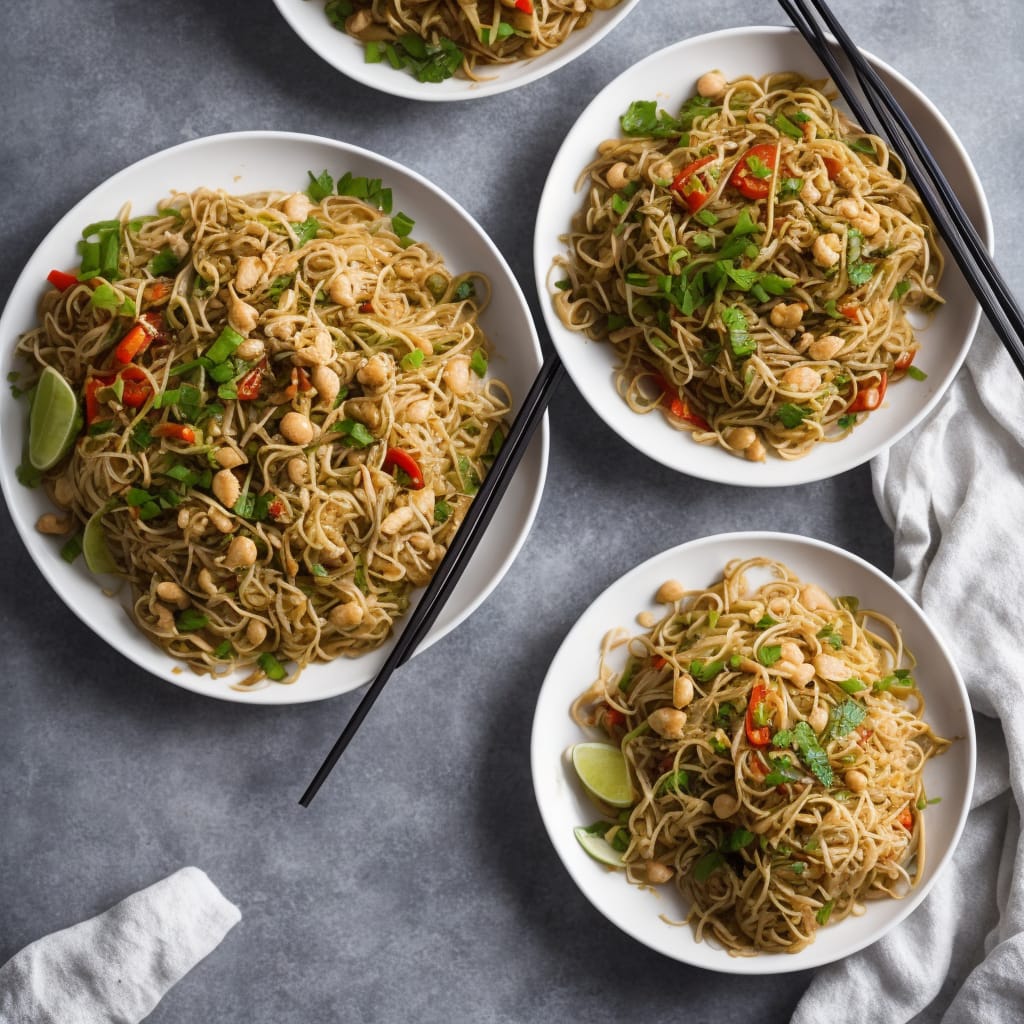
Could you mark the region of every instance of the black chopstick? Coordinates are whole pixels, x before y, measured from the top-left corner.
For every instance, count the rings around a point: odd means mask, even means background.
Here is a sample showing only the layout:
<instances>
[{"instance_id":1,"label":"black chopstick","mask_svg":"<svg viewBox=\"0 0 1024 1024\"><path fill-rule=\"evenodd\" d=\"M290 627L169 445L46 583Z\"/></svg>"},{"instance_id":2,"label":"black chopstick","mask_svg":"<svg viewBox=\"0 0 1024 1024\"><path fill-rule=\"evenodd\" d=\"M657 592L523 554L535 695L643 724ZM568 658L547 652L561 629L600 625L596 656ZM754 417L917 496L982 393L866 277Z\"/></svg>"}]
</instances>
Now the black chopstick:
<instances>
[{"instance_id":1,"label":"black chopstick","mask_svg":"<svg viewBox=\"0 0 1024 1024\"><path fill-rule=\"evenodd\" d=\"M493 516L565 371L559 357L552 355L545 360L510 429L509 433L434 575L417 606L409 616L391 651L321 766L299 801L302 806L308 806L354 736L374 703L395 670L408 660L428 633L457 583Z\"/></svg>"},{"instance_id":2,"label":"black chopstick","mask_svg":"<svg viewBox=\"0 0 1024 1024\"><path fill-rule=\"evenodd\" d=\"M908 177L915 187L952 255L1019 372L1024 376L1024 316L963 208L928 148L888 89L843 28L824 0L779 0L780 5L825 66L862 128L877 134L887 136L893 150L906 167ZM876 117L871 116L860 101L859 95L838 64L830 41L815 20L810 5L814 7L835 37L839 47L850 62L865 97Z\"/></svg>"}]
</instances>

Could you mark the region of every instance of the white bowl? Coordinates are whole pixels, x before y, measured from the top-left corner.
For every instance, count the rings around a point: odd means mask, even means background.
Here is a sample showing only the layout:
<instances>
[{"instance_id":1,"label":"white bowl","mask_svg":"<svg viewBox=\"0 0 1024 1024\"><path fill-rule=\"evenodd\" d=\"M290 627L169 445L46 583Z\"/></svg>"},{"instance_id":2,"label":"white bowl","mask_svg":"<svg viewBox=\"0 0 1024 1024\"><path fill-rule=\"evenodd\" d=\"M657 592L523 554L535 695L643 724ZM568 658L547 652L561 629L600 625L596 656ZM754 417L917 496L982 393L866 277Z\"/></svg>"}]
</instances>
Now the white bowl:
<instances>
[{"instance_id":1,"label":"white bowl","mask_svg":"<svg viewBox=\"0 0 1024 1024\"><path fill-rule=\"evenodd\" d=\"M535 58L483 67L478 71L482 80L473 81L457 76L438 83L421 83L405 69L396 70L386 61L373 64L366 64L363 43L335 28L328 22L321 0L274 0L280 13L308 47L340 72L360 83L383 92L409 99L441 102L473 99L491 96L526 85L546 76L588 51L610 32L637 4L640 0L623 0L612 10L596 10L587 25L571 34L561 45Z\"/></svg>"},{"instance_id":2,"label":"white bowl","mask_svg":"<svg viewBox=\"0 0 1024 1024\"><path fill-rule=\"evenodd\" d=\"M975 767L975 735L966 688L943 640L908 596L881 572L859 558L823 542L777 533L737 533L697 539L656 556L624 575L595 600L571 629L553 660L539 694L532 730L531 764L535 793L546 830L570 876L590 902L615 925L648 947L684 963L728 973L770 974L809 969L837 960L875 942L915 910L951 859L968 814ZM945 753L927 762L924 774L927 792L942 801L927 808L928 859L922 879L903 900L870 900L866 913L820 929L813 944L798 953L768 953L753 957L734 957L710 941L697 942L690 926L669 925L659 915L680 921L687 912L682 898L670 885L654 891L629 884L623 872L606 868L588 856L574 837L573 828L593 821L596 809L581 787L565 752L586 737L570 717L570 703L596 679L601 639L608 630L619 627L638 633L635 617L640 611L664 612L653 600L655 590L666 579L679 578L691 588L716 582L730 559L757 556L780 560L805 581L819 583L828 593L858 596L861 606L888 614L902 630L905 644L919 659L913 674L926 698L925 718L940 735L957 739Z\"/></svg>"},{"instance_id":3,"label":"white bowl","mask_svg":"<svg viewBox=\"0 0 1024 1024\"><path fill-rule=\"evenodd\" d=\"M867 461L906 434L936 406L966 356L981 314L976 300L950 256L939 288L947 302L918 333L922 345L914 364L928 374L926 381L905 380L889 389L886 403L839 443L819 444L805 458L789 461L770 456L765 463L746 462L718 447L698 445L685 433L671 428L661 414L634 414L614 390L615 354L613 347L565 328L551 303L553 259L566 251L559 237L565 234L584 196L573 189L584 167L594 159L599 142L620 135L619 117L635 99L655 99L671 113L694 91L696 79L705 71L718 68L729 78L795 70L814 80L827 77L822 66L795 28L756 27L725 30L689 39L657 52L623 73L594 98L570 130L551 167L539 204L534 241L535 276L543 313L553 341L572 379L597 414L622 438L653 459L690 476L723 483L764 487L790 486L834 476ZM941 114L911 83L876 58L867 55L932 150L983 239L991 246L991 221L981 185L965 151Z\"/></svg>"},{"instance_id":4,"label":"white bowl","mask_svg":"<svg viewBox=\"0 0 1024 1024\"><path fill-rule=\"evenodd\" d=\"M403 166L355 146L318 137L277 132L243 132L203 138L160 152L119 172L80 201L54 227L29 260L12 291L0 322L0 336L7 340L0 362L4 376L18 366L13 349L18 337L35 324L37 306L50 270L78 265L75 244L85 224L114 216L124 202L131 201L133 213L149 213L171 191L220 186L236 194L265 190L300 190L308 184L307 170L317 174L326 168L336 177L345 171L380 179L393 189L394 207L415 219L414 237L432 244L454 272L476 270L491 278L493 299L480 320L494 346L493 373L507 382L517 400L525 396L542 363L540 346L524 295L504 258L469 214L433 184ZM148 672L206 696L258 704L295 703L322 699L346 692L370 680L383 663L391 644L363 656L308 666L294 684L275 684L243 693L228 684L238 678L197 675L151 643L131 622L120 600L106 598L80 558L70 566L59 557L59 542L38 533L33 526L41 513L53 510L41 488L29 490L15 479L27 427L27 403L5 391L0 403L0 480L13 521L37 566L69 608L102 638ZM471 562L420 650L430 645L464 620L501 580L528 534L540 501L547 464L548 437L546 421L531 445Z\"/></svg>"}]
</instances>

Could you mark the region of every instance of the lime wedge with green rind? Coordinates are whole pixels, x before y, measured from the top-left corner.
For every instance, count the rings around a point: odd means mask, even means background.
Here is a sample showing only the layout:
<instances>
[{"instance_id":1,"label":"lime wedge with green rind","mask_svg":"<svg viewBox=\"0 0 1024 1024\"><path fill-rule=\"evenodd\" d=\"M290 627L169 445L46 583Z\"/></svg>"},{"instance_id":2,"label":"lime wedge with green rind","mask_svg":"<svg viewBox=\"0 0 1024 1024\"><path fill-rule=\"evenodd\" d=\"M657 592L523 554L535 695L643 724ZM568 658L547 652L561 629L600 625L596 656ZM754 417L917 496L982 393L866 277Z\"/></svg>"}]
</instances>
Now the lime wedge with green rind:
<instances>
[{"instance_id":1,"label":"lime wedge with green rind","mask_svg":"<svg viewBox=\"0 0 1024 1024\"><path fill-rule=\"evenodd\" d=\"M574 745L571 754L573 765L584 787L598 800L613 807L630 807L634 802L633 790L626 761L619 747L599 742L585 742Z\"/></svg>"},{"instance_id":2,"label":"lime wedge with green rind","mask_svg":"<svg viewBox=\"0 0 1024 1024\"><path fill-rule=\"evenodd\" d=\"M49 469L59 461L73 444L82 422L77 396L63 376L52 367L46 366L36 386L29 417L29 434L28 453L30 465L41 471Z\"/></svg>"},{"instance_id":3,"label":"lime wedge with green rind","mask_svg":"<svg viewBox=\"0 0 1024 1024\"><path fill-rule=\"evenodd\" d=\"M88 521L83 532L82 545L83 556L88 567L93 573L106 574L117 572L118 567L108 547L103 529L102 518L107 513L107 508L102 508L93 514Z\"/></svg>"},{"instance_id":4,"label":"lime wedge with green rind","mask_svg":"<svg viewBox=\"0 0 1024 1024\"><path fill-rule=\"evenodd\" d=\"M622 854L611 845L602 835L593 833L585 825L574 828L574 834L577 840L586 852L595 860L610 867L623 868L625 863Z\"/></svg>"}]
</instances>

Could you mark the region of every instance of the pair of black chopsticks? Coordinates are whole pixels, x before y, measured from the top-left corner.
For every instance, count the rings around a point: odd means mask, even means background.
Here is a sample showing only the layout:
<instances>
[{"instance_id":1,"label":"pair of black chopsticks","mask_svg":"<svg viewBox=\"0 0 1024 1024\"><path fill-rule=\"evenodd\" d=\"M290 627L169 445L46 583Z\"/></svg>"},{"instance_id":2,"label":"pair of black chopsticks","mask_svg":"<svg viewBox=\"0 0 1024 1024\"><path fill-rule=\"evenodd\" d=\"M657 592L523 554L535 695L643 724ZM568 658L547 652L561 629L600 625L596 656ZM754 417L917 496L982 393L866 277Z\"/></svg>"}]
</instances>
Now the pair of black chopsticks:
<instances>
[{"instance_id":1,"label":"pair of black chopsticks","mask_svg":"<svg viewBox=\"0 0 1024 1024\"><path fill-rule=\"evenodd\" d=\"M893 150L906 166L908 177L915 187L954 259L1020 373L1024 376L1024 317L971 222L927 146L887 87L850 38L824 0L779 0L780 5L822 62L862 128L887 138ZM831 43L815 18L812 6L831 33L850 64L874 116L863 105L856 89L840 68Z\"/></svg>"},{"instance_id":2,"label":"pair of black chopsticks","mask_svg":"<svg viewBox=\"0 0 1024 1024\"><path fill-rule=\"evenodd\" d=\"M510 429L509 433L434 575L415 610L410 614L390 653L312 781L299 801L302 806L308 806L346 748L394 671L410 657L426 636L456 585L500 502L565 371L559 358L552 354L545 360Z\"/></svg>"}]
</instances>

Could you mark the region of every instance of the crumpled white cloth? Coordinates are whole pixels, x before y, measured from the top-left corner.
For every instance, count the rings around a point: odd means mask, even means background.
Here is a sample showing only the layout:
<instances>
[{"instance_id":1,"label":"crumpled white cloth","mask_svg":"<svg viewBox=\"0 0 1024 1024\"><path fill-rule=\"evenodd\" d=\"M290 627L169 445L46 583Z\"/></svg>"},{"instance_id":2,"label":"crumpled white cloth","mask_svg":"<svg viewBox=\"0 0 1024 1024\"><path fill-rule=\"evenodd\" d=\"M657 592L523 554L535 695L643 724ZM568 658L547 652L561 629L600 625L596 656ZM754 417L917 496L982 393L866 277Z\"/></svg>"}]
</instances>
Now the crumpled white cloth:
<instances>
[{"instance_id":1,"label":"crumpled white cloth","mask_svg":"<svg viewBox=\"0 0 1024 1024\"><path fill-rule=\"evenodd\" d=\"M954 1024L1018 1024L1024 1020L1024 848L1020 824L1024 792L1024 630L1024 383L991 328L983 322L963 368L932 417L871 464L876 502L895 539L894 579L919 603L950 646L968 688L978 730L978 770L971 812L957 853L920 907L901 925L874 946L817 972L792 1019L792 1024L861 1024L872 1019L898 1024L913 1020Z\"/></svg>"},{"instance_id":2,"label":"crumpled white cloth","mask_svg":"<svg viewBox=\"0 0 1024 1024\"><path fill-rule=\"evenodd\" d=\"M4 1024L135 1024L149 1015L170 988L218 945L242 915L220 892L204 872L194 867L187 867L129 897L98 916L30 943L0 969L0 1021Z\"/></svg>"}]
</instances>

